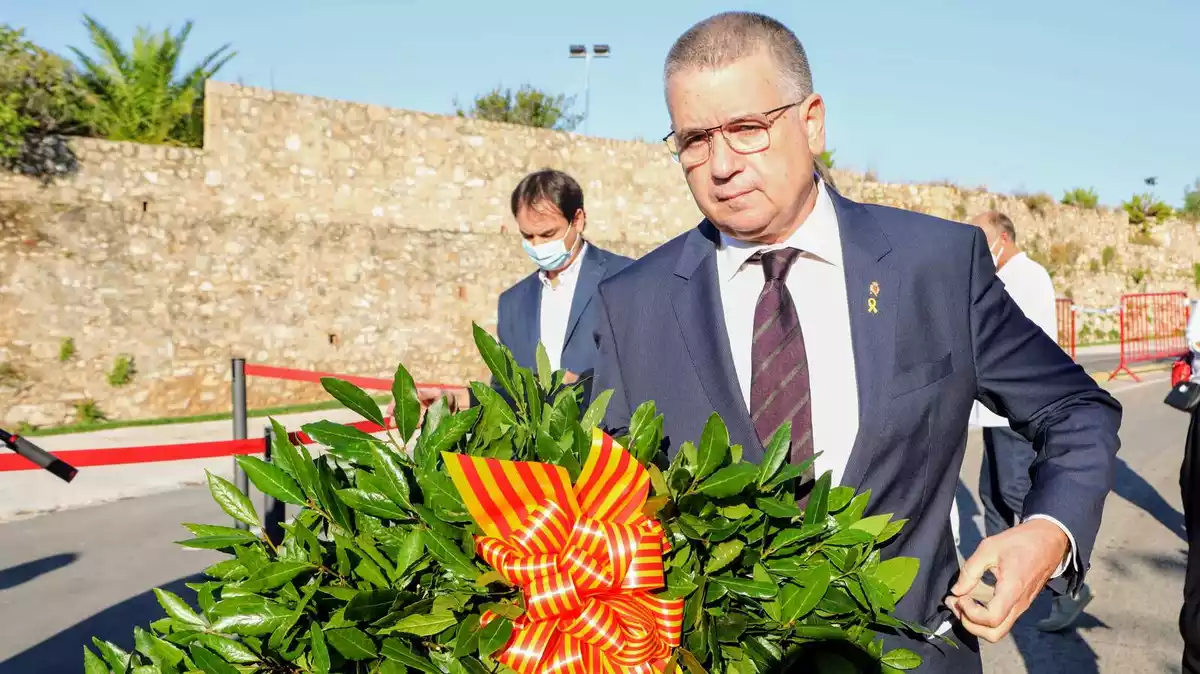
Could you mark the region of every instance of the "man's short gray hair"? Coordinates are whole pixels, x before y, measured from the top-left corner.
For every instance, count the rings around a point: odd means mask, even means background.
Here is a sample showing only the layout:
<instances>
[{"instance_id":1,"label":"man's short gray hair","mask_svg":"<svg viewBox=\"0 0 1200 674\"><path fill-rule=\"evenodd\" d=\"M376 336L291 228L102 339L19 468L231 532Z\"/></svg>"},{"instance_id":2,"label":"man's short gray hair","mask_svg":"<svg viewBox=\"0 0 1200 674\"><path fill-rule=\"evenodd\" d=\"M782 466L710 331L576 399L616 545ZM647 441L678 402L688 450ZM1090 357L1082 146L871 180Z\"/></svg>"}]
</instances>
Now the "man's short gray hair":
<instances>
[{"instance_id":1,"label":"man's short gray hair","mask_svg":"<svg viewBox=\"0 0 1200 674\"><path fill-rule=\"evenodd\" d=\"M813 92L812 74L804 48L794 33L777 20L759 13L739 11L731 11L712 16L694 25L678 38L668 53L664 71L664 80L679 72L696 68L719 68L763 50L767 51L779 68L780 81L792 102L801 101Z\"/></svg>"},{"instance_id":2,"label":"man's short gray hair","mask_svg":"<svg viewBox=\"0 0 1200 674\"><path fill-rule=\"evenodd\" d=\"M985 223L997 233L1006 233L1011 241L1017 243L1017 235L1014 223L1008 216L998 211L992 211L983 212L978 218L978 221Z\"/></svg>"}]
</instances>

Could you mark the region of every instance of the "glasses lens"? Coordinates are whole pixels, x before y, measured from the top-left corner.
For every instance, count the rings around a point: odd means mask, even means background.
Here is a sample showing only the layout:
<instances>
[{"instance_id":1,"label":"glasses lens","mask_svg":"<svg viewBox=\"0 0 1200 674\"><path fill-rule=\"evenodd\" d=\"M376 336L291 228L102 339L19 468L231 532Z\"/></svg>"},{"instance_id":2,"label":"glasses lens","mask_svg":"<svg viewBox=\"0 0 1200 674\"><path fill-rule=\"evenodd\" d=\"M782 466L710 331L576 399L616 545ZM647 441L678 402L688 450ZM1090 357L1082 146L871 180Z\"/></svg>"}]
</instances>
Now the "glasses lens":
<instances>
[{"instance_id":1,"label":"glasses lens","mask_svg":"<svg viewBox=\"0 0 1200 674\"><path fill-rule=\"evenodd\" d=\"M769 143L769 133L767 125L757 121L739 121L727 125L723 130L724 135L734 150L741 153L748 153L760 151L766 148Z\"/></svg>"},{"instance_id":2,"label":"glasses lens","mask_svg":"<svg viewBox=\"0 0 1200 674\"><path fill-rule=\"evenodd\" d=\"M701 163L708 158L709 150L709 144L707 134L702 132L692 132L673 136L677 147L676 152L681 162L687 164Z\"/></svg>"}]
</instances>

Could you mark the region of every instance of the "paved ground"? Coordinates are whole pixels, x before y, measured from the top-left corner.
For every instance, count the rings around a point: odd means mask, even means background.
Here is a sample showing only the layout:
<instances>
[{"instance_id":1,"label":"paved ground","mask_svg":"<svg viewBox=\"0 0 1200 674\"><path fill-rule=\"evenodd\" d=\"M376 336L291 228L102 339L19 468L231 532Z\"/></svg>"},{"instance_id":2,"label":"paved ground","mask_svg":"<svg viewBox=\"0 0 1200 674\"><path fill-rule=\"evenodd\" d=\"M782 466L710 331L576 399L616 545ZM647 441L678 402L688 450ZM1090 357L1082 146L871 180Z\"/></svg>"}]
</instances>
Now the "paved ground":
<instances>
[{"instance_id":1,"label":"paved ground","mask_svg":"<svg viewBox=\"0 0 1200 674\"><path fill-rule=\"evenodd\" d=\"M1180 672L1181 640L1177 630L1186 553L1179 489L1179 470L1187 424L1187 416L1161 403L1167 389L1164 373L1143 376L1144 384L1122 383L1112 387L1125 407L1115 491L1109 497L1088 580L1095 594L1076 631L1063 634L1042 634L1032 624L1047 613L1050 604L1044 596L1018 624L1011 638L985 648L985 670L990 674L1085 674L1104 673L1153 674ZM963 548L972 550L982 529L982 517L976 500L960 484L959 515L974 521L962 525ZM974 493L980 457L978 437L973 437L963 472L964 480Z\"/></svg>"},{"instance_id":2,"label":"paved ground","mask_svg":"<svg viewBox=\"0 0 1200 674\"><path fill-rule=\"evenodd\" d=\"M1111 373L1117 366L1120 360L1120 349L1118 344L1078 348L1075 360L1090 372L1100 372Z\"/></svg>"},{"instance_id":3,"label":"paved ground","mask_svg":"<svg viewBox=\"0 0 1200 674\"><path fill-rule=\"evenodd\" d=\"M220 556L211 553L186 551L172 542L188 536L180 522L221 522L226 519L201 487L188 487L163 493L0 524L0 674L80 672L81 647L94 635L128 645L132 626L162 617L149 589L160 585L187 596L183 583ZM1115 493L1109 500L1090 577L1096 596L1075 633L1044 636L1031 625L1048 607L1040 601L1007 641L985 648L986 671L994 674L1176 673L1181 645L1176 626L1185 563L1177 475L1187 418L1161 403L1166 387L1163 373L1147 374L1144 385L1120 380L1112 388L1126 407L1120 468ZM972 433L959 508L964 519L963 542L967 553L979 540L979 509L972 496L979 459L979 436Z\"/></svg>"}]
</instances>

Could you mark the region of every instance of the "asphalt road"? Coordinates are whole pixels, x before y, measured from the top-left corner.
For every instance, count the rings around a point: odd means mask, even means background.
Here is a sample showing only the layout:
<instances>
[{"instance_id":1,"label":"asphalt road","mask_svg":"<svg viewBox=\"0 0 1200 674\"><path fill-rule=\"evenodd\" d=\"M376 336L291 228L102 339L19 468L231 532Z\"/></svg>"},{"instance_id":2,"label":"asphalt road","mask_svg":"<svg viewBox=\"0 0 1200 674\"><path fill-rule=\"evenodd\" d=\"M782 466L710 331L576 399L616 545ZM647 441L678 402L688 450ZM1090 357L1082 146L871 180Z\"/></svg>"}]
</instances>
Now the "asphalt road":
<instances>
[{"instance_id":1,"label":"asphalt road","mask_svg":"<svg viewBox=\"0 0 1200 674\"><path fill-rule=\"evenodd\" d=\"M172 542L189 536L180 522L226 523L227 519L199 486L0 524L0 674L55 674L81 671L81 649L94 635L130 646L132 627L162 617L150 589L158 586L188 597L184 584L221 555L178 547ZM1178 673L1182 645L1176 627L1185 561L1177 475L1187 418L1161 403L1166 386L1162 372L1144 376L1144 385L1122 380L1112 388L1126 407L1116 491L1108 500L1089 580L1096 596L1074 632L1046 635L1031 627L1049 608L1043 597L1017 625L1011 638L984 648L986 672L998 674ZM968 554L980 538L981 521L973 495L981 449L977 433L972 433L960 496L964 553Z\"/></svg>"},{"instance_id":2,"label":"asphalt road","mask_svg":"<svg viewBox=\"0 0 1200 674\"><path fill-rule=\"evenodd\" d=\"M1093 373L1111 373L1118 365L1120 360L1119 354L1102 352L1100 353L1082 353L1077 355L1076 360L1087 371Z\"/></svg>"}]
</instances>

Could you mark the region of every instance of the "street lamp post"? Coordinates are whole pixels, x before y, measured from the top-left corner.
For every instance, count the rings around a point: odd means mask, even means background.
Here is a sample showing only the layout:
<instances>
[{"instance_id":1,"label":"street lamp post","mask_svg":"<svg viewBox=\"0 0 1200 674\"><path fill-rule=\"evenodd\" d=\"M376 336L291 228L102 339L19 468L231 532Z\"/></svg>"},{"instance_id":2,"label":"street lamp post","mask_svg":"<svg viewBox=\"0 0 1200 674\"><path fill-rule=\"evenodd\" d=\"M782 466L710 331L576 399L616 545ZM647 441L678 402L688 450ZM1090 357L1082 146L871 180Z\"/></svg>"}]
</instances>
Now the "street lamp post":
<instances>
[{"instance_id":1,"label":"street lamp post","mask_svg":"<svg viewBox=\"0 0 1200 674\"><path fill-rule=\"evenodd\" d=\"M569 46L569 58L581 58L585 60L585 78L584 93L585 97L584 130L585 135L589 132L590 120L590 64L593 58L609 58L611 50L608 44L592 44L590 52L586 45L577 44Z\"/></svg>"}]
</instances>

